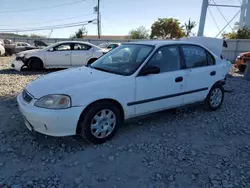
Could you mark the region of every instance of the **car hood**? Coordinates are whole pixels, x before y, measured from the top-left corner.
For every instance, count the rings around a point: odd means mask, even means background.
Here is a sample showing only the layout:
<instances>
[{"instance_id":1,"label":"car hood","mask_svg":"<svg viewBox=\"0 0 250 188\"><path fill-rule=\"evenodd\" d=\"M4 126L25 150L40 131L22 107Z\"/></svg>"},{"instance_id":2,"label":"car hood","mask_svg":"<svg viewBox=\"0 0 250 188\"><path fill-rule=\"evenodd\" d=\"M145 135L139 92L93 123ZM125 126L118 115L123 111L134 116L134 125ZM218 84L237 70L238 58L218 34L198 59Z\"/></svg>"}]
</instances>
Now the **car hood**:
<instances>
[{"instance_id":1,"label":"car hood","mask_svg":"<svg viewBox=\"0 0 250 188\"><path fill-rule=\"evenodd\" d=\"M28 50L17 53L19 54L27 54L35 52L42 51L41 49L31 49L33 50ZM32 47L34 46L29 46Z\"/></svg>"},{"instance_id":2,"label":"car hood","mask_svg":"<svg viewBox=\"0 0 250 188\"><path fill-rule=\"evenodd\" d=\"M108 73L90 68L86 67L81 67L79 68L74 68L56 72L45 75L39 77L33 81L32 81L26 86L26 90L36 98L40 98L46 95L53 94L66 94L71 95L72 89L72 88L76 88L81 87L88 86L91 84L100 84L100 85L104 82L110 81L124 76Z\"/></svg>"}]
</instances>

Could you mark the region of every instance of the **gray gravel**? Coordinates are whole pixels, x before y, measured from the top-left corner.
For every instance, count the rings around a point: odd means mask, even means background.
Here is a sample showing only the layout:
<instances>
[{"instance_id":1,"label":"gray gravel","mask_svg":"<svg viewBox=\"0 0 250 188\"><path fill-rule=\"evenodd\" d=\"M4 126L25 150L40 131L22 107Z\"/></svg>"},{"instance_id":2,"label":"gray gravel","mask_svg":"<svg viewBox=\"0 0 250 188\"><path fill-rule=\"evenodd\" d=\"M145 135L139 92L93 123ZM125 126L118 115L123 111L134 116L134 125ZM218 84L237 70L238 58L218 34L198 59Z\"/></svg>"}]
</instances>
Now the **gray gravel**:
<instances>
[{"instance_id":1,"label":"gray gravel","mask_svg":"<svg viewBox=\"0 0 250 188\"><path fill-rule=\"evenodd\" d=\"M122 126L117 136L112 140L104 144L96 146L84 142L76 136L59 138L50 137L28 131L22 121L15 98L16 94L21 91L27 82L46 72L37 73L29 71L20 73L9 70L9 64L10 58L0 57L0 188L88 188L92 187L123 188L131 187L146 188L211 188L231 188L250 187L250 115L250 82L244 81L241 74L236 73L234 69L231 70L226 87L231 92L226 93L224 103L221 109L215 112L204 111L200 106L186 109L182 108L175 111L167 111L155 114L143 119L129 122Z\"/></svg>"}]
</instances>

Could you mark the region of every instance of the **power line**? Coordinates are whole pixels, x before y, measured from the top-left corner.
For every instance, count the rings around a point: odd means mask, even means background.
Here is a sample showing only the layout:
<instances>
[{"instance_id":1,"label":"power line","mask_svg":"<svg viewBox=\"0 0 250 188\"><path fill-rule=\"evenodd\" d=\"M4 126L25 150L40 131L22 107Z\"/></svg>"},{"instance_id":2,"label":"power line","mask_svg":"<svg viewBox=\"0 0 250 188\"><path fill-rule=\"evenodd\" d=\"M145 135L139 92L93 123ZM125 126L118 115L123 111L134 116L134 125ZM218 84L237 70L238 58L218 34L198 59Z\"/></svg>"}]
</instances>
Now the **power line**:
<instances>
[{"instance_id":1,"label":"power line","mask_svg":"<svg viewBox=\"0 0 250 188\"><path fill-rule=\"evenodd\" d=\"M68 20L81 17L86 16L93 15L93 13L88 13L88 14L76 16L62 19L55 20L49 21L40 22L26 23L20 24L21 26L28 25L36 25L44 23L49 23L61 21ZM1 27L4 26L18 26L16 25L0 25Z\"/></svg>"},{"instance_id":2,"label":"power line","mask_svg":"<svg viewBox=\"0 0 250 188\"><path fill-rule=\"evenodd\" d=\"M220 29L211 11L209 7L208 6L208 10L216 26L218 30L219 32L220 30Z\"/></svg>"},{"instance_id":3,"label":"power line","mask_svg":"<svg viewBox=\"0 0 250 188\"><path fill-rule=\"evenodd\" d=\"M65 24L57 25L50 26L40 27L34 28L18 29L10 29L0 30L0 32L22 32L33 31L48 30L66 28L80 26L86 25L93 22L95 19L92 20L79 22Z\"/></svg>"},{"instance_id":4,"label":"power line","mask_svg":"<svg viewBox=\"0 0 250 188\"><path fill-rule=\"evenodd\" d=\"M1 11L0 14L4 13L19 12L35 11L37 10L48 9L55 8L68 5L73 4L79 3L87 0L79 0L77 1L72 2L56 5L52 6L48 6L37 8L28 9L12 10Z\"/></svg>"},{"instance_id":5,"label":"power line","mask_svg":"<svg viewBox=\"0 0 250 188\"><path fill-rule=\"evenodd\" d=\"M220 35L227 26L236 18L241 11L239 10L235 15L224 27L215 37L216 38Z\"/></svg>"}]
</instances>

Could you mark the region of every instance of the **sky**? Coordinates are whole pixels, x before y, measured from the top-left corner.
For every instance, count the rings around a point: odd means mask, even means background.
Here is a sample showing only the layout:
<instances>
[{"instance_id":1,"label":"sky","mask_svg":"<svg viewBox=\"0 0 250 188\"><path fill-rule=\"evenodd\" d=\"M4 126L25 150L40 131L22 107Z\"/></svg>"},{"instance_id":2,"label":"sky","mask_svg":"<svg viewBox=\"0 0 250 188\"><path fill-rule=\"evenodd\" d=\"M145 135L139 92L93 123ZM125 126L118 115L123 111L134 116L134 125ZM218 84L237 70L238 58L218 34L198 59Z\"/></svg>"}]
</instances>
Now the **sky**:
<instances>
[{"instance_id":1,"label":"sky","mask_svg":"<svg viewBox=\"0 0 250 188\"><path fill-rule=\"evenodd\" d=\"M159 18L176 18L183 24L188 21L189 18L197 24L193 32L197 34L201 10L202 0L120 0L100 0L101 22L101 35L127 35L131 29L134 29L140 26L144 26L149 30L150 30L152 23ZM97 17L92 8L97 5L97 0L68 0L0 0L0 29L25 29L29 28L49 26L80 22L91 20ZM209 8L216 21L216 25L209 11L207 13L204 36L215 37L219 32L227 23L216 7L211 7ZM50 38L67 38L77 30L80 26L75 27L53 30ZM228 22L239 10L239 8L228 8L221 7L219 8ZM89 35L97 35L97 25L92 23L85 26ZM216 4L225 4L240 5L240 0L214 0ZM51 33L49 29L44 31L37 31L18 33L21 34L37 34L47 36ZM231 27L233 27L234 23L239 20L239 15L231 22ZM231 28L227 26L226 31L231 31ZM56 5L68 4L64 6L58 6ZM22 11L22 10L30 9L27 11Z\"/></svg>"}]
</instances>

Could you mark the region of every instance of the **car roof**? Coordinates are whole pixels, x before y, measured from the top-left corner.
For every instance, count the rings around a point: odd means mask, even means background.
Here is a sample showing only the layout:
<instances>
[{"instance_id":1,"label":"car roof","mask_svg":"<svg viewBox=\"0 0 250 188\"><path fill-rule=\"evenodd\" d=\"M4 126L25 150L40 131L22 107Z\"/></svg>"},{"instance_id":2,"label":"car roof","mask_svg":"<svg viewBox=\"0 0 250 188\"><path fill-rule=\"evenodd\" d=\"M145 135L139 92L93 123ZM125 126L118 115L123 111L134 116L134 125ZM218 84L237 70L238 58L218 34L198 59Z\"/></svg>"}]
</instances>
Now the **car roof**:
<instances>
[{"instance_id":1,"label":"car roof","mask_svg":"<svg viewBox=\"0 0 250 188\"><path fill-rule=\"evenodd\" d=\"M83 41L61 41L54 44L56 44L70 43L79 43L85 44L89 44L93 45L91 43Z\"/></svg>"},{"instance_id":2,"label":"car roof","mask_svg":"<svg viewBox=\"0 0 250 188\"><path fill-rule=\"evenodd\" d=\"M148 45L161 46L165 45L178 44L193 44L202 46L202 45L198 43L185 41L173 40L142 40L144 41L139 41L124 43L125 44L137 44Z\"/></svg>"}]
</instances>

